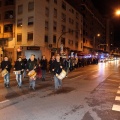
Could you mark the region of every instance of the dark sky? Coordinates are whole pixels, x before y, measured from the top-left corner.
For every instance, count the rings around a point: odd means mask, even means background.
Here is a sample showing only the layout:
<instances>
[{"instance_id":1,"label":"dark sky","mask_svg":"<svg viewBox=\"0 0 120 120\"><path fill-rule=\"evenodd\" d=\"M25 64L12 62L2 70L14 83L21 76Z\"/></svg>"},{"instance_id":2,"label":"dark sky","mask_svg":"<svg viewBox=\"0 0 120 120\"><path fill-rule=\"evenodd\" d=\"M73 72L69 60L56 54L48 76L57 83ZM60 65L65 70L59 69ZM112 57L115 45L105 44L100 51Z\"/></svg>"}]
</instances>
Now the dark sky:
<instances>
[{"instance_id":1,"label":"dark sky","mask_svg":"<svg viewBox=\"0 0 120 120\"><path fill-rule=\"evenodd\" d=\"M104 16L104 15L109 17L113 22L115 30L115 34L114 32L115 36L114 34L115 38L114 36L115 42L114 40L114 45L120 47L120 16L118 17L119 16L115 16L115 10L118 8L120 8L120 0L92 0L92 1L94 5L103 16Z\"/></svg>"}]
</instances>

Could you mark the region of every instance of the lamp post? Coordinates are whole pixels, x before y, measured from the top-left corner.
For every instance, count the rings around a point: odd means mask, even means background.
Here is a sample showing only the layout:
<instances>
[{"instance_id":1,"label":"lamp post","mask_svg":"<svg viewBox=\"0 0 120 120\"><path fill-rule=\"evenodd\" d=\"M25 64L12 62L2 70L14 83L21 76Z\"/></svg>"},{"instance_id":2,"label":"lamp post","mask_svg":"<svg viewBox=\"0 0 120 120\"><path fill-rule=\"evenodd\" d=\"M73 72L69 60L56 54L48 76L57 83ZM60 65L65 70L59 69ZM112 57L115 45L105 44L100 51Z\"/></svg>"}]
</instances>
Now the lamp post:
<instances>
[{"instance_id":1,"label":"lamp post","mask_svg":"<svg viewBox=\"0 0 120 120\"><path fill-rule=\"evenodd\" d=\"M70 31L62 32L62 33L59 37L57 41L57 52L56 52L58 55L58 46L59 42L63 35L67 33L81 31L79 30L72 30L74 31Z\"/></svg>"},{"instance_id":2,"label":"lamp post","mask_svg":"<svg viewBox=\"0 0 120 120\"><path fill-rule=\"evenodd\" d=\"M94 41L93 48L95 52L96 44L96 37L100 37L102 35L99 33L95 35L94 37Z\"/></svg>"}]
</instances>

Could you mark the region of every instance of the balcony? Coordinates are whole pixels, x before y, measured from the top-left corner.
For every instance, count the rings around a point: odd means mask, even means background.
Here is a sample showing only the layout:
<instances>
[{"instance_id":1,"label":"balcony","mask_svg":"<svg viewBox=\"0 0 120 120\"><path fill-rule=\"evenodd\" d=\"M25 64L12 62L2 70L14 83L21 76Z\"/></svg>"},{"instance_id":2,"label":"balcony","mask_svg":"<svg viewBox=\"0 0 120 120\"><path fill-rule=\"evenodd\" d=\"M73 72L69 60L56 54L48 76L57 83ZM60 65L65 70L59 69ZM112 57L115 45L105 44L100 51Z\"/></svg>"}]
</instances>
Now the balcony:
<instances>
[{"instance_id":1,"label":"balcony","mask_svg":"<svg viewBox=\"0 0 120 120\"><path fill-rule=\"evenodd\" d=\"M0 38L13 38L13 32L8 32L6 33L0 33Z\"/></svg>"}]
</instances>

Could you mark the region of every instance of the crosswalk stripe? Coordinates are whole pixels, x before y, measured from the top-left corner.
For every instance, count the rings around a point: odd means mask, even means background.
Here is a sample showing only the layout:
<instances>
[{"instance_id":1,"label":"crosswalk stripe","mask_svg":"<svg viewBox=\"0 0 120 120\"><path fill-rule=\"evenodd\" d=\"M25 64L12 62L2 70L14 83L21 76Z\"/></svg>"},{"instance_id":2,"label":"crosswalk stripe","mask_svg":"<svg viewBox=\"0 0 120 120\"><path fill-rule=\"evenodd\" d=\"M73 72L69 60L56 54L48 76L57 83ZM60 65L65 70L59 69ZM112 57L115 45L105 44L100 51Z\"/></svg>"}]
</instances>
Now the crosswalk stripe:
<instances>
[{"instance_id":1,"label":"crosswalk stripe","mask_svg":"<svg viewBox=\"0 0 120 120\"><path fill-rule=\"evenodd\" d=\"M114 104L112 108L113 111L120 111L120 105L116 105Z\"/></svg>"},{"instance_id":2,"label":"crosswalk stripe","mask_svg":"<svg viewBox=\"0 0 120 120\"><path fill-rule=\"evenodd\" d=\"M116 96L115 99L116 100L120 101L120 96Z\"/></svg>"},{"instance_id":3,"label":"crosswalk stripe","mask_svg":"<svg viewBox=\"0 0 120 120\"><path fill-rule=\"evenodd\" d=\"M120 90L118 90L117 93L120 94Z\"/></svg>"}]
</instances>

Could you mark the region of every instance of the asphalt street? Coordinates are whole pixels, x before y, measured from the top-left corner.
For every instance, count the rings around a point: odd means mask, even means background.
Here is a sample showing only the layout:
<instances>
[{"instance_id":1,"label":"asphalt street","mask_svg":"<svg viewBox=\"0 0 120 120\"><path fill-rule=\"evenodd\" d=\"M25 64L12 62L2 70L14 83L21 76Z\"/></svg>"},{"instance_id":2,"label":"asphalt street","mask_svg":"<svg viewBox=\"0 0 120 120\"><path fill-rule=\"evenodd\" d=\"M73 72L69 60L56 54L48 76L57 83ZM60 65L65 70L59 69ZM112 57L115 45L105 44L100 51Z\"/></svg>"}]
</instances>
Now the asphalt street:
<instances>
[{"instance_id":1,"label":"asphalt street","mask_svg":"<svg viewBox=\"0 0 120 120\"><path fill-rule=\"evenodd\" d=\"M23 85L21 89L18 88L16 83L14 74L11 74L11 80L10 85L11 87L6 89L3 84L3 80L4 79L0 78L0 119L3 120L120 120L120 61L116 60L117 61L109 61L105 63L100 63L97 65L91 65L79 68L69 73L68 77L63 80L63 88L59 90L56 93L54 90L54 83L52 79L52 77L48 72L47 75L46 81L37 80L36 83L37 83L37 87L35 91L30 90L28 87L29 86L28 82L28 78L23 79Z\"/></svg>"}]
</instances>

